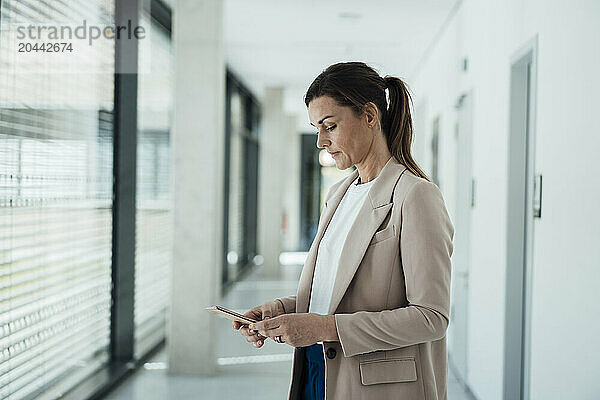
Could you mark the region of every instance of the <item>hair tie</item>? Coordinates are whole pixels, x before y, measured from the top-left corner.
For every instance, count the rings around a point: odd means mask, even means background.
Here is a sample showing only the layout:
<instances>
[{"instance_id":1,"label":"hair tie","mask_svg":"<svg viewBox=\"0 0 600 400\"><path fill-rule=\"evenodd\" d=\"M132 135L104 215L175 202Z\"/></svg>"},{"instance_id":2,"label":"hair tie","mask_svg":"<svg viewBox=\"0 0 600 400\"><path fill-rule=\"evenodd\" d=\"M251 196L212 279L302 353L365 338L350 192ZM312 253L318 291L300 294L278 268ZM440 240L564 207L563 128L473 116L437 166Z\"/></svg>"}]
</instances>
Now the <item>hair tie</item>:
<instances>
[{"instance_id":1,"label":"hair tie","mask_svg":"<svg viewBox=\"0 0 600 400\"><path fill-rule=\"evenodd\" d=\"M386 102L386 111L389 110L390 106L390 102L389 89L386 84L386 86L384 91Z\"/></svg>"}]
</instances>

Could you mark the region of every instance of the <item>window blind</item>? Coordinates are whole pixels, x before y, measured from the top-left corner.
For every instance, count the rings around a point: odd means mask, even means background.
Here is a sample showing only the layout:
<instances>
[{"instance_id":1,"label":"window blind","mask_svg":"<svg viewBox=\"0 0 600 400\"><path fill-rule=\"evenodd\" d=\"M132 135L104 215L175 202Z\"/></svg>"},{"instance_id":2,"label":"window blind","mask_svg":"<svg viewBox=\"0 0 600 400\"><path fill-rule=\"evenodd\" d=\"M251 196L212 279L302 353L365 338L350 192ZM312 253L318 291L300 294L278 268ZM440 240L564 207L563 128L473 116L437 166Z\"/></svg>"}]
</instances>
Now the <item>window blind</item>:
<instances>
[{"instance_id":1,"label":"window blind","mask_svg":"<svg viewBox=\"0 0 600 400\"><path fill-rule=\"evenodd\" d=\"M170 35L146 13L142 13L140 23L149 33L148 40L140 41L139 55L140 71L138 78L138 124L136 218L136 247L135 252L134 357L139 358L165 338L170 298L170 286L172 243L172 211L169 133L172 103L171 96L171 42Z\"/></svg>"},{"instance_id":2,"label":"window blind","mask_svg":"<svg viewBox=\"0 0 600 400\"><path fill-rule=\"evenodd\" d=\"M68 390L107 362L110 332L112 196L112 118L114 49L108 44L99 44L92 55L105 72L92 74L45 73L45 66L25 64L16 58L12 49L17 45L0 32L0 398L10 400L35 398L38 394L51 392L53 386L61 382L61 391ZM113 20L114 2L109 0L31 1L1 0L0 5L0 24L4 27L12 23L58 23L80 24L84 21L109 23Z\"/></svg>"}]
</instances>

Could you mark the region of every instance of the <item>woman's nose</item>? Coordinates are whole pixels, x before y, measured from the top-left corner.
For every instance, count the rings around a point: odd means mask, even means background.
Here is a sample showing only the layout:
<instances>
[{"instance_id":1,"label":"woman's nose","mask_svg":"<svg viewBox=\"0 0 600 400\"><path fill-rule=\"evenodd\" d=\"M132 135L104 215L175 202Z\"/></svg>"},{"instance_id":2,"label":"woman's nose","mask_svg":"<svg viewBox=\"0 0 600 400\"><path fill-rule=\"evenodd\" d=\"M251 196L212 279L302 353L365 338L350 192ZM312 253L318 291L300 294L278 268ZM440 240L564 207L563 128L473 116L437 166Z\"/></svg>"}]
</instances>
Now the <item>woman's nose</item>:
<instances>
[{"instance_id":1,"label":"woman's nose","mask_svg":"<svg viewBox=\"0 0 600 400\"><path fill-rule=\"evenodd\" d=\"M327 145L330 145L330 140L324 137L324 135L321 130L317 136L317 147L320 148L324 148L326 144Z\"/></svg>"}]
</instances>

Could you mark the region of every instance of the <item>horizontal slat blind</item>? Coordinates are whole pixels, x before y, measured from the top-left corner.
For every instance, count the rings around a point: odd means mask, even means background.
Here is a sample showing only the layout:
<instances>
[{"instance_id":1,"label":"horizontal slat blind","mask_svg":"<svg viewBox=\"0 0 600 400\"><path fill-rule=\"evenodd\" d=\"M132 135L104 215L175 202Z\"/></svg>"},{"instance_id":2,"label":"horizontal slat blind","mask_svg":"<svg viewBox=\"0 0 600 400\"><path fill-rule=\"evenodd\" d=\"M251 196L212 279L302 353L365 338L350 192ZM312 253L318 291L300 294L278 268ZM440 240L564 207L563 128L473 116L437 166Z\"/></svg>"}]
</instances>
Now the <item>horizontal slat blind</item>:
<instances>
[{"instance_id":1,"label":"horizontal slat blind","mask_svg":"<svg viewBox=\"0 0 600 400\"><path fill-rule=\"evenodd\" d=\"M0 35L0 398L9 400L30 399L70 377L73 385L77 383L73 378L83 379L107 361L110 333L112 197L112 119L114 50L111 45L99 43L93 54L98 65L105 65L105 74L50 74L38 65L23 65L9 49L16 45ZM5 27L10 23L81 24L84 19L91 23L109 23L113 20L114 4L112 0L32 1L2 0L0 7L1 24ZM63 384L61 390L70 389Z\"/></svg>"},{"instance_id":2,"label":"horizontal slat blind","mask_svg":"<svg viewBox=\"0 0 600 400\"><path fill-rule=\"evenodd\" d=\"M140 71L138 83L138 120L136 222L135 279L135 329L134 356L139 358L164 338L166 334L167 312L170 299L170 284L172 243L170 151L169 131L171 108L171 42L168 33L149 17L148 13L142 13L141 23L150 34L148 40L140 41Z\"/></svg>"}]
</instances>

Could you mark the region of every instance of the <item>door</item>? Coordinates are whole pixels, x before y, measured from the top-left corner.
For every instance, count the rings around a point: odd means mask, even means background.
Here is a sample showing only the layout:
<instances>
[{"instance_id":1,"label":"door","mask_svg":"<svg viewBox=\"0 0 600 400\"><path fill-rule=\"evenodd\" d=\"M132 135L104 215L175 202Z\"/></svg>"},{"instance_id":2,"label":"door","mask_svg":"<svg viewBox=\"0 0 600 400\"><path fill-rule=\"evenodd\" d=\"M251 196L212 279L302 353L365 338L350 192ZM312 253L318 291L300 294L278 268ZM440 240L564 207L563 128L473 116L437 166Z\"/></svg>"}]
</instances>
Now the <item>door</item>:
<instances>
[{"instance_id":1,"label":"door","mask_svg":"<svg viewBox=\"0 0 600 400\"><path fill-rule=\"evenodd\" d=\"M470 243L471 211L474 204L472 169L472 93L460 95L456 104L457 114L457 121L455 127L456 162L455 169L455 228L452 283L452 339L450 356L455 372L462 381L466 382L468 367L468 334L468 297L470 258Z\"/></svg>"},{"instance_id":2,"label":"door","mask_svg":"<svg viewBox=\"0 0 600 400\"><path fill-rule=\"evenodd\" d=\"M535 119L536 90L537 36L512 58L510 89L510 126L508 155L507 239L505 345L504 376L504 400L524 400L529 398L529 354L531 288L533 231L533 219L541 217L540 201L541 197L541 187L534 182L541 182L541 177L534 179ZM534 198L536 207L534 211Z\"/></svg>"}]
</instances>

